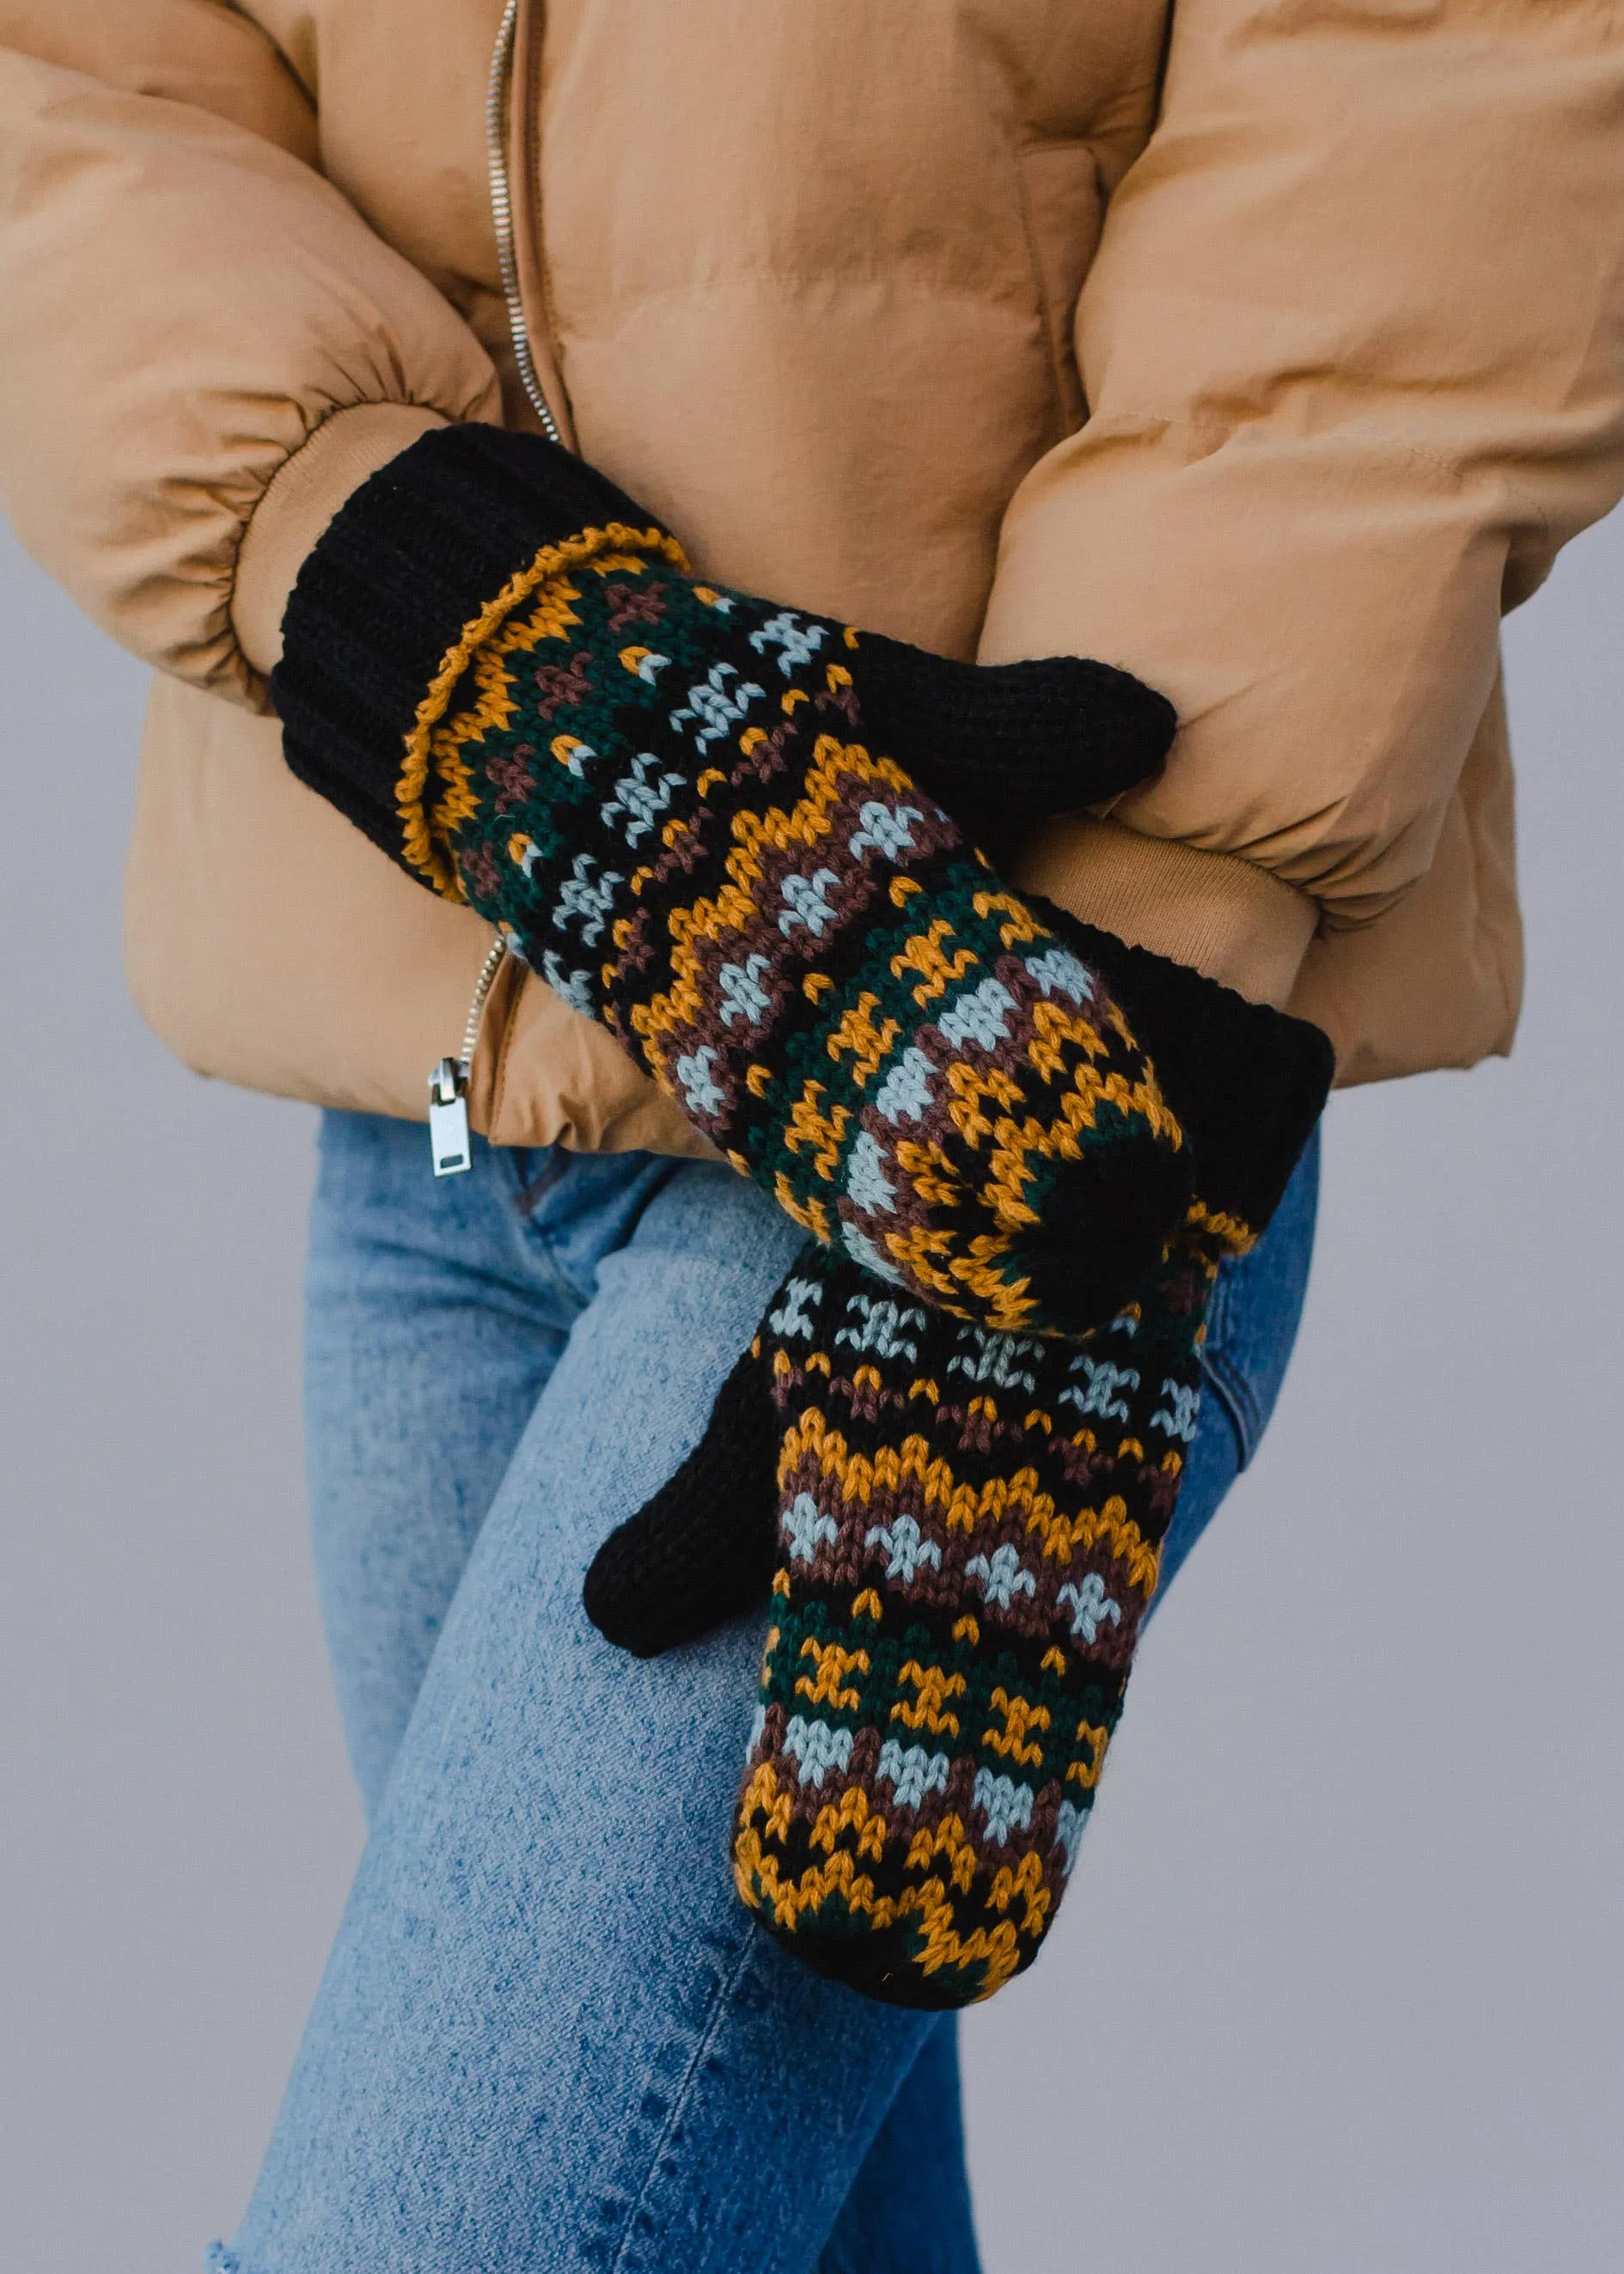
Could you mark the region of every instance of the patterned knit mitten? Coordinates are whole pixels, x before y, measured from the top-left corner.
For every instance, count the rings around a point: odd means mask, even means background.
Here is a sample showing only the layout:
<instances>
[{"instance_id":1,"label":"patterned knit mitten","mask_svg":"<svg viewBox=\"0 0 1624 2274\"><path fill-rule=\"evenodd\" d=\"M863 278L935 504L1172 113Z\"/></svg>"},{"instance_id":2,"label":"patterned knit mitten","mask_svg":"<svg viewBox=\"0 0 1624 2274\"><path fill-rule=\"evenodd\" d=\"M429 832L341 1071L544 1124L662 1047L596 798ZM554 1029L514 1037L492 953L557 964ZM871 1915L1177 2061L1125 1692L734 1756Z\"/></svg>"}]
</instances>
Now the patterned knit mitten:
<instances>
[{"instance_id":1,"label":"patterned knit mitten","mask_svg":"<svg viewBox=\"0 0 1624 2274\"><path fill-rule=\"evenodd\" d=\"M759 1922L813 1968L889 2003L950 2008L988 1996L1032 1962L1056 1910L1099 1781L1196 1422L1204 1316L1220 1241L1184 1237L1119 1316L1079 1342L990 1332L902 1300L837 1254L808 1244L722 1394L704 1439L663 1493L600 1550L587 1583L587 1608L611 1638L643 1652L667 1646L772 1590L762 1689L733 1832L734 1879Z\"/></svg>"},{"instance_id":2,"label":"patterned knit mitten","mask_svg":"<svg viewBox=\"0 0 1624 2274\"><path fill-rule=\"evenodd\" d=\"M576 1007L605 1022L707 1137L813 1234L914 1298L998 1328L1067 1329L1109 1315L1189 1206L1193 1141L1167 1099L1185 1054L1213 1055L1267 1122L1281 1109L1244 1016L1192 1036L1174 995L1105 966L1000 880L922 785L951 782L954 805L977 830L1109 796L1155 766L1172 731L1169 706L1123 674L1068 658L981 671L695 579L673 537L583 464L537 438L465 426L427 436L357 490L313 550L289 604L274 689L290 764L424 882L481 910Z\"/></svg>"},{"instance_id":3,"label":"patterned knit mitten","mask_svg":"<svg viewBox=\"0 0 1624 2274\"><path fill-rule=\"evenodd\" d=\"M1263 1128L1216 1084L1203 1092L1185 1061L1174 1109L1202 1134L1203 1196L1115 1318L1076 1339L993 1332L904 1300L839 1255L808 1245L771 1303L755 1342L723 1385L703 1438L662 1490L605 1542L588 1573L584 1606L607 1639L644 1657L693 1639L772 1593L762 1698L735 1831L734 1869L744 1901L807 1962L891 2003L956 2006L986 1995L1032 1961L1063 1890L1116 1718L1197 1419L1205 1314L1219 1261L1246 1251L1267 1224L1325 1098L1330 1053L1314 1030L1262 1010L1256 1040L1289 1058L1318 1050L1321 1079L1300 1113ZM1198 1011L1224 991L1184 971L1176 975Z\"/></svg>"}]
</instances>

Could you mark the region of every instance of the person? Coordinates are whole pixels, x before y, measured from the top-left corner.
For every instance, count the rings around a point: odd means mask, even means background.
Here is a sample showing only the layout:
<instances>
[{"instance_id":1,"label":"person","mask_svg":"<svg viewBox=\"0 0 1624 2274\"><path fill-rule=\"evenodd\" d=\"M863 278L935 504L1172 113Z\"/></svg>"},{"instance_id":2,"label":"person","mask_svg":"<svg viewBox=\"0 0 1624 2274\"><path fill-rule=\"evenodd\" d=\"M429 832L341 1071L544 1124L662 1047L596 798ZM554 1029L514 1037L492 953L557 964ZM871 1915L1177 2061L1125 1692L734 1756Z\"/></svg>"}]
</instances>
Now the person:
<instances>
[{"instance_id":1,"label":"person","mask_svg":"<svg viewBox=\"0 0 1624 2274\"><path fill-rule=\"evenodd\" d=\"M1498 620L1624 489L1624 294L1613 247L1624 49L1613 6L1440 0L1406 11L1232 0L941 10L455 6L9 0L0 21L0 495L21 538L102 624L155 666L130 874L131 983L148 1020L197 1069L324 1108L309 1274L308 1412L312 1515L324 1617L371 1837L252 2206L215 2265L242 2274L390 2268L974 2268L952 2021L820 1975L756 1929L724 1860L764 1625L756 1599L679 1650L628 1659L586 1616L582 1585L605 1540L680 1472L805 1231L726 1164L648 1058L547 976L508 905L423 890L309 736L297 778L271 690L310 688L296 591L330 590L347 531L476 427L557 435L671 531L703 577L994 671L1029 658L1097 658L1170 700L1179 724L1167 762L1122 790L1025 812L1013 769L1000 859L1018 896L1329 1036L1344 1084L1470 1063L1510 1046L1521 980ZM1309 1139L1259 1239L1217 1267L1199 1362L1207 1392L1159 1558L1163 1591L1265 1426L1296 1332L1311 1253L1318 1149ZM430 1068L473 1121L466 1173L435 1178L422 1128ZM377 621L409 620L437 568L431 547L377 584Z\"/></svg>"}]
</instances>

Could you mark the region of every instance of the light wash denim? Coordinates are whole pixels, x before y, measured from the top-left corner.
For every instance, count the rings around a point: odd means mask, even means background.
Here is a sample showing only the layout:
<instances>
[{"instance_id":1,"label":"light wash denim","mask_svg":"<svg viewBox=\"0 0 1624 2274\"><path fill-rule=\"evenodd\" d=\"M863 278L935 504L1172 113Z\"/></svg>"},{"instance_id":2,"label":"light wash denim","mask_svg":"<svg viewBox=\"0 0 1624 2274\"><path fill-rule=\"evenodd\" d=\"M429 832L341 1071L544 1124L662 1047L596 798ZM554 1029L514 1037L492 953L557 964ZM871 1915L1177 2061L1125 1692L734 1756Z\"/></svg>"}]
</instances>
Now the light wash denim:
<instances>
[{"instance_id":1,"label":"light wash denim","mask_svg":"<svg viewBox=\"0 0 1624 2274\"><path fill-rule=\"evenodd\" d=\"M225 2274L975 2274L953 2019L890 2010L810 1974L754 1927L730 1885L727 1831L754 1700L764 1613L651 1664L613 1653L584 1620L580 1585L596 1545L666 1477L689 1446L801 1236L761 1194L725 1170L635 1156L478 1149L472 1174L433 1181L420 1128L337 1114L325 1119L310 1263L307 1402L313 1521L320 1590L346 1729L372 1832L238 2240L210 2255ZM1283 1375L1306 1284L1317 1187L1316 1144L1254 1256L1226 1269L1210 1320L1210 1387L1163 1569L1170 1578L1258 1441Z\"/></svg>"}]
</instances>

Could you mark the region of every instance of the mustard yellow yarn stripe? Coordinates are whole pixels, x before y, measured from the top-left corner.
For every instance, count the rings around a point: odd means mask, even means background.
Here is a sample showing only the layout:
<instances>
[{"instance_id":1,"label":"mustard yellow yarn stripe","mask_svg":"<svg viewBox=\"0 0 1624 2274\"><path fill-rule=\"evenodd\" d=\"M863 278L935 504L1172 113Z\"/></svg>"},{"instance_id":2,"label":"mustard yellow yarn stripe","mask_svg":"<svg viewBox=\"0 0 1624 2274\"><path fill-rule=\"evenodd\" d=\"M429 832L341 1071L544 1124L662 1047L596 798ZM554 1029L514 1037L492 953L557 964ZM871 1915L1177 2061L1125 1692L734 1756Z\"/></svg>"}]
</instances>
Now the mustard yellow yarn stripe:
<instances>
[{"instance_id":1,"label":"mustard yellow yarn stripe","mask_svg":"<svg viewBox=\"0 0 1624 2274\"><path fill-rule=\"evenodd\" d=\"M603 529L590 529L540 550L464 628L445 656L421 703L406 739L405 760L396 787L397 812L405 830L404 856L446 898L461 902L465 897L455 867L436 843L428 808L433 738L455 690L476 657L513 612L552 576L590 564L605 552L635 549L665 560L681 575L692 573L678 540L655 526L640 531L615 523Z\"/></svg>"}]
</instances>

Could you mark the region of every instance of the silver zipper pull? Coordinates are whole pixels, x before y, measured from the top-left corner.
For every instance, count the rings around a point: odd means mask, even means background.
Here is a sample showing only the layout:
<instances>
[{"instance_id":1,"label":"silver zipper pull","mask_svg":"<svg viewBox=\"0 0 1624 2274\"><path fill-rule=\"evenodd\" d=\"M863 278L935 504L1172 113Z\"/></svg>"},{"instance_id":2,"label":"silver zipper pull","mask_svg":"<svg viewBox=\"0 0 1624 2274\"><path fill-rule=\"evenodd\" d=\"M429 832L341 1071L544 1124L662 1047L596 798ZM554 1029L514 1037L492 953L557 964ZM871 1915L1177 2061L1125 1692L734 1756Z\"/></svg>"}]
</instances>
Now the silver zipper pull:
<instances>
[{"instance_id":1,"label":"silver zipper pull","mask_svg":"<svg viewBox=\"0 0 1624 2274\"><path fill-rule=\"evenodd\" d=\"M442 1057L428 1078L430 1096L429 1125L433 1174L438 1177L466 1172L472 1167L471 1142L466 1099L472 1064L489 996L508 950L505 937L500 933L485 958L470 1008L460 1058Z\"/></svg>"},{"instance_id":2,"label":"silver zipper pull","mask_svg":"<svg viewBox=\"0 0 1624 2274\"><path fill-rule=\"evenodd\" d=\"M443 1057L430 1077L429 1130L434 1176L442 1177L466 1171L471 1168L471 1146L466 1096L469 1073L468 1062Z\"/></svg>"}]
</instances>

